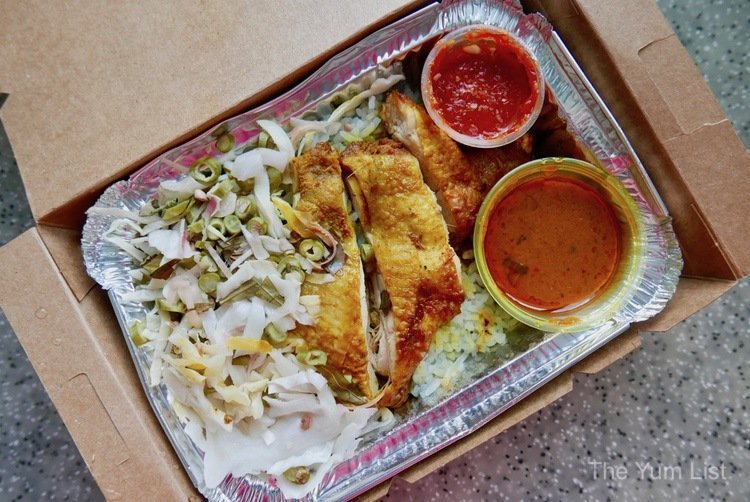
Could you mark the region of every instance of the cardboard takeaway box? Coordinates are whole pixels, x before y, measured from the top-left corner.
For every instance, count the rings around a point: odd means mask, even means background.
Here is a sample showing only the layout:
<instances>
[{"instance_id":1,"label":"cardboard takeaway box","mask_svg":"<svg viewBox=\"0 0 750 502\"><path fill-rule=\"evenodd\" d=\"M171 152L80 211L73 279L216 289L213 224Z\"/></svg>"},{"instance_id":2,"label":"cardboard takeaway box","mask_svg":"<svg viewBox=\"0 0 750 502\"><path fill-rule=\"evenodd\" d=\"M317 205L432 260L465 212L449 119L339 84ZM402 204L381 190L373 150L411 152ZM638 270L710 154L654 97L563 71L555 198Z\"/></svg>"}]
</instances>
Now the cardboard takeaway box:
<instances>
[{"instance_id":1,"label":"cardboard takeaway box","mask_svg":"<svg viewBox=\"0 0 750 502\"><path fill-rule=\"evenodd\" d=\"M267 0L240 3L231 1L93 2L75 6L39 0L6 4L0 17L0 92L9 94L0 114L17 158L37 225L0 250L0 304L104 494L111 499L189 499L197 496L148 404L105 294L85 275L78 241L84 213L104 188L167 149L293 85L336 52L387 23L424 5L424 1L374 0L359 2L308 0L285 4ZM750 219L750 157L667 22L652 1L602 2L595 0L530 0L524 7L544 12L622 125L673 216L685 260L684 277L673 300L661 315L621 336L472 435L400 474L413 481L550 403L572 389L572 372L595 373L639 346L641 330L663 331L712 301L750 270L750 252L744 227ZM365 495L371 498L387 493L387 482Z\"/></svg>"}]
</instances>

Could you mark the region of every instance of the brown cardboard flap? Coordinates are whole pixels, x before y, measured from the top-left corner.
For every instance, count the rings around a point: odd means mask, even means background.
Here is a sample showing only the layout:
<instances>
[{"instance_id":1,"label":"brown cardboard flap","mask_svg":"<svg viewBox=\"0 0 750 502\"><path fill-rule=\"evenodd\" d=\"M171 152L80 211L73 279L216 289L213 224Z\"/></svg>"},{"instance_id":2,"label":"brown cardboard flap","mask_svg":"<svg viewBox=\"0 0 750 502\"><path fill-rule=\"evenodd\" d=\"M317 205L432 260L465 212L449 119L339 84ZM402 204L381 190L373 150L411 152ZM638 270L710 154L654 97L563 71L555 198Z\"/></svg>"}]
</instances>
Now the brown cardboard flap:
<instances>
[{"instance_id":1,"label":"brown cardboard flap","mask_svg":"<svg viewBox=\"0 0 750 502\"><path fill-rule=\"evenodd\" d=\"M747 235L747 226L750 219L750 154L736 134L730 122L726 120L713 124L705 124L689 134L683 134L664 140L665 149L680 169L706 218L710 223L719 242L730 263L734 264L736 279L750 273L750 240ZM701 242L705 246L712 246L714 242Z\"/></svg>"},{"instance_id":2,"label":"brown cardboard flap","mask_svg":"<svg viewBox=\"0 0 750 502\"><path fill-rule=\"evenodd\" d=\"M640 48L637 53L651 81L669 112L660 116L665 120L674 121L674 125L656 128L667 136L662 139L683 134L690 134L705 126L727 121L721 108L714 98L700 73L674 33L670 33L667 37L654 39ZM695 99L688 101L684 100L685 95L691 95ZM695 101L700 101L702 106L695 106ZM674 64L666 65L664 61L669 61ZM652 120L658 119L650 113Z\"/></svg>"},{"instance_id":3,"label":"brown cardboard flap","mask_svg":"<svg viewBox=\"0 0 750 502\"><path fill-rule=\"evenodd\" d=\"M40 224L37 229L55 263L77 300L81 300L96 284L86 273L82 255L80 240L80 231L51 227Z\"/></svg>"},{"instance_id":4,"label":"brown cardboard flap","mask_svg":"<svg viewBox=\"0 0 750 502\"><path fill-rule=\"evenodd\" d=\"M674 35L668 23L656 5L650 1L619 2L604 9L594 0L579 0L579 9L592 25L604 47L615 58L631 92L659 141L666 146L665 152L671 162L666 165L668 178L681 180L695 203L687 213L677 212L673 214L682 227L706 225L711 231L700 240L680 239L690 250L688 274L712 276L715 272L702 273L699 261L703 261L707 252L714 260L719 258L710 248L716 247L731 269L731 276L717 276L735 280L750 271L750 248L739 229L750 217L750 199L746 195L750 189L750 156L738 138L690 57ZM659 188L662 193L673 190L674 186L663 184ZM625 30L619 19L636 20L628 23Z\"/></svg>"},{"instance_id":5,"label":"brown cardboard flap","mask_svg":"<svg viewBox=\"0 0 750 502\"><path fill-rule=\"evenodd\" d=\"M137 500L147 496L152 499L183 500L194 494L192 487L149 407L126 350L119 330L106 303L106 296L101 292L86 298L80 307L59 274L36 230L32 229L0 249L0 303L36 371L104 494L109 499Z\"/></svg>"},{"instance_id":6,"label":"brown cardboard flap","mask_svg":"<svg viewBox=\"0 0 750 502\"><path fill-rule=\"evenodd\" d=\"M273 0L240 1L88 2L75 8L59 2L35 1L5 3L0 18L0 91L11 94L0 113L17 158L34 215L39 219L79 195L110 183L131 168L215 121L221 113L245 107L265 88L265 98L296 70L317 62L340 43L370 28L374 21L394 18L406 9L404 0L373 0L353 2L330 0L302 0L281 6Z\"/></svg>"}]
</instances>

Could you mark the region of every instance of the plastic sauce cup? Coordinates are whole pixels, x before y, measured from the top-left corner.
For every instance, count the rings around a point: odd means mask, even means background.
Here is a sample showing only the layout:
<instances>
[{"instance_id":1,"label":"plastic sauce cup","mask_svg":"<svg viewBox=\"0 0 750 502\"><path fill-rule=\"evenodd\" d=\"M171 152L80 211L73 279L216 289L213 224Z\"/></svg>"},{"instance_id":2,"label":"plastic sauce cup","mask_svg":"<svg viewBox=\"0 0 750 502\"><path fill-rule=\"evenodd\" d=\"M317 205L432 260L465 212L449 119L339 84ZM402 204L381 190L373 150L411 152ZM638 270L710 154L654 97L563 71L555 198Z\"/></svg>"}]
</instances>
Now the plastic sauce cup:
<instances>
[{"instance_id":1,"label":"plastic sauce cup","mask_svg":"<svg viewBox=\"0 0 750 502\"><path fill-rule=\"evenodd\" d=\"M642 274L644 260L645 230L643 217L635 202L618 179L604 169L579 160L564 158L547 158L533 161L518 167L503 177L491 190L480 208L474 231L474 253L479 274L489 293L502 308L522 323L546 332L577 332L603 325L612 320L632 298L636 291ZM561 204L564 198L544 199L543 187L563 186L567 183L574 187L573 192L596 194L595 198L607 208L619 232L617 259L606 281L600 284L589 296L569 305L543 308L520 301L513 291L513 274L517 274L516 285L525 279L538 298L555 300L558 292L575 291L568 279L576 273L575 260L564 253L577 253L569 234L578 233L578 246L595 246L593 240L580 241L581 235L597 226L596 222L583 229L579 220L572 221L569 226L562 211L550 210L551 205ZM516 235L507 230L513 223L511 217L498 216L508 207L508 215L515 214L511 210L544 213L543 204L547 204L547 220L525 227L519 234L523 239L504 241L507 249L519 254L500 260L504 275L498 273L498 256L504 256L505 250L498 254L496 244L499 240L488 239L488 230L493 224L497 235ZM560 290L542 288L540 270L546 270L541 263L535 263L529 247L521 252L521 246L530 245L537 243L538 256L547 256L547 271L554 271L550 285L557 279ZM598 253L596 259L582 260L577 265L581 271L590 273L603 252L601 245L598 249L586 248L577 252ZM576 199L568 199L574 214L580 215L582 210ZM559 231L572 225L573 230ZM514 194L518 205L512 206ZM524 259L518 258L523 252L527 253ZM493 255L491 264L488 259L489 254ZM589 201L594 209L597 203Z\"/></svg>"},{"instance_id":2,"label":"plastic sauce cup","mask_svg":"<svg viewBox=\"0 0 750 502\"><path fill-rule=\"evenodd\" d=\"M527 132L540 113L544 99L544 81L538 61L518 38L504 30L484 25L472 25L452 31L437 42L427 57L421 76L421 90L426 109L435 123L457 142L473 147L486 148L498 147L513 142Z\"/></svg>"}]
</instances>

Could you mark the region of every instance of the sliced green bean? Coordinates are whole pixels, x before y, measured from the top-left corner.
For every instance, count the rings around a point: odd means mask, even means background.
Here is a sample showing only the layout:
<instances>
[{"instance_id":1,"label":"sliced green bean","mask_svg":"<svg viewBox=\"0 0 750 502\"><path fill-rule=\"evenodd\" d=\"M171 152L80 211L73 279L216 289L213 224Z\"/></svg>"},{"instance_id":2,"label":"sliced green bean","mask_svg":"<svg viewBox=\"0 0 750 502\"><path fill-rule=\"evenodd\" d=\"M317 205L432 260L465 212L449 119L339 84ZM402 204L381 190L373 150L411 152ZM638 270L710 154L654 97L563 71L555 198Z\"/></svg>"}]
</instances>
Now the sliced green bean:
<instances>
[{"instance_id":1,"label":"sliced green bean","mask_svg":"<svg viewBox=\"0 0 750 502\"><path fill-rule=\"evenodd\" d=\"M236 192L240 190L238 183L232 178L226 178L220 182L215 186L211 192L214 195L220 198L225 197L228 193L232 192Z\"/></svg>"},{"instance_id":2,"label":"sliced green bean","mask_svg":"<svg viewBox=\"0 0 750 502\"><path fill-rule=\"evenodd\" d=\"M211 136L215 138L217 138L227 133L228 131L228 126L225 122L211 132Z\"/></svg>"},{"instance_id":3,"label":"sliced green bean","mask_svg":"<svg viewBox=\"0 0 750 502\"><path fill-rule=\"evenodd\" d=\"M224 217L223 221L226 232L231 235L235 235L239 233L241 229L242 224L239 218L235 214L231 214Z\"/></svg>"},{"instance_id":4,"label":"sliced green bean","mask_svg":"<svg viewBox=\"0 0 750 502\"><path fill-rule=\"evenodd\" d=\"M286 255L279 258L277 264L277 270L283 275L285 279L294 278L300 282L304 282L305 278L304 272L298 259L292 255Z\"/></svg>"},{"instance_id":5,"label":"sliced green bean","mask_svg":"<svg viewBox=\"0 0 750 502\"><path fill-rule=\"evenodd\" d=\"M209 225L207 229L207 237L211 240L217 240L222 238L226 230L223 220L219 218L211 218Z\"/></svg>"},{"instance_id":6,"label":"sliced green bean","mask_svg":"<svg viewBox=\"0 0 750 502\"><path fill-rule=\"evenodd\" d=\"M216 147L220 152L225 153L231 151L235 144L235 140L232 134L228 133L225 133L218 137L216 144Z\"/></svg>"},{"instance_id":7,"label":"sliced green bean","mask_svg":"<svg viewBox=\"0 0 750 502\"><path fill-rule=\"evenodd\" d=\"M248 230L254 231L262 235L266 233L268 228L267 224L263 218L259 216L254 216L248 221L247 226Z\"/></svg>"},{"instance_id":8,"label":"sliced green bean","mask_svg":"<svg viewBox=\"0 0 750 502\"><path fill-rule=\"evenodd\" d=\"M194 203L194 199L190 198L183 201L179 202L164 209L162 213L162 218L166 221L170 222L178 220L182 216L192 207Z\"/></svg>"},{"instance_id":9,"label":"sliced green bean","mask_svg":"<svg viewBox=\"0 0 750 502\"><path fill-rule=\"evenodd\" d=\"M141 320L137 320L132 322L128 328L129 333L133 342L134 342L136 346L141 346L149 341L144 337L144 332L145 328L144 324Z\"/></svg>"},{"instance_id":10,"label":"sliced green bean","mask_svg":"<svg viewBox=\"0 0 750 502\"><path fill-rule=\"evenodd\" d=\"M319 261L324 257L325 247L319 240L311 239L303 239L299 245L298 249L300 253L311 261L315 262Z\"/></svg>"},{"instance_id":11,"label":"sliced green bean","mask_svg":"<svg viewBox=\"0 0 750 502\"><path fill-rule=\"evenodd\" d=\"M217 287L221 280L220 274L213 272L207 272L200 275L198 279L198 285L201 290L206 293L212 293L216 291Z\"/></svg>"},{"instance_id":12,"label":"sliced green bean","mask_svg":"<svg viewBox=\"0 0 750 502\"><path fill-rule=\"evenodd\" d=\"M201 236L204 229L204 219L198 219L188 225L188 230L190 238L191 237Z\"/></svg>"},{"instance_id":13,"label":"sliced green bean","mask_svg":"<svg viewBox=\"0 0 750 502\"><path fill-rule=\"evenodd\" d=\"M280 171L274 168L268 168L267 173L269 180L270 188L271 192L275 192L277 190L281 187L283 175Z\"/></svg>"},{"instance_id":14,"label":"sliced green bean","mask_svg":"<svg viewBox=\"0 0 750 502\"><path fill-rule=\"evenodd\" d=\"M198 264L200 265L203 270L210 272L217 272L218 268L213 259L206 253L202 252L199 256L198 260Z\"/></svg>"},{"instance_id":15,"label":"sliced green bean","mask_svg":"<svg viewBox=\"0 0 750 502\"><path fill-rule=\"evenodd\" d=\"M186 309L185 305L180 301L175 304L170 304L164 299L157 299L156 302L158 309L162 311L174 313L185 313Z\"/></svg>"},{"instance_id":16,"label":"sliced green bean","mask_svg":"<svg viewBox=\"0 0 750 502\"><path fill-rule=\"evenodd\" d=\"M261 131L258 137L258 147L265 148L273 148L274 144L273 141L268 133L264 131Z\"/></svg>"},{"instance_id":17,"label":"sliced green bean","mask_svg":"<svg viewBox=\"0 0 750 502\"><path fill-rule=\"evenodd\" d=\"M327 362L327 354L321 350L314 349L312 350L299 352L296 357L301 363L306 364L312 366L316 366L325 365Z\"/></svg>"},{"instance_id":18,"label":"sliced green bean","mask_svg":"<svg viewBox=\"0 0 750 502\"><path fill-rule=\"evenodd\" d=\"M255 203L254 199L248 196L240 196L237 200L235 208L235 215L242 221L247 221L251 217L257 212L257 207Z\"/></svg>"},{"instance_id":19,"label":"sliced green bean","mask_svg":"<svg viewBox=\"0 0 750 502\"><path fill-rule=\"evenodd\" d=\"M209 184L215 182L221 174L222 167L218 160L212 157L204 157L197 160L191 167L189 171L190 176L201 184Z\"/></svg>"},{"instance_id":20,"label":"sliced green bean","mask_svg":"<svg viewBox=\"0 0 750 502\"><path fill-rule=\"evenodd\" d=\"M269 323L264 329L263 336L273 345L277 347L283 345L287 338L287 333L280 331L273 323Z\"/></svg>"},{"instance_id":21,"label":"sliced green bean","mask_svg":"<svg viewBox=\"0 0 750 502\"><path fill-rule=\"evenodd\" d=\"M304 484L308 482L310 478L310 471L306 467L300 466L288 468L283 474L284 476L289 482L296 484Z\"/></svg>"},{"instance_id":22,"label":"sliced green bean","mask_svg":"<svg viewBox=\"0 0 750 502\"><path fill-rule=\"evenodd\" d=\"M294 270L301 270L301 265L296 257L292 255L286 255L279 258L278 261L277 270L281 273Z\"/></svg>"}]
</instances>

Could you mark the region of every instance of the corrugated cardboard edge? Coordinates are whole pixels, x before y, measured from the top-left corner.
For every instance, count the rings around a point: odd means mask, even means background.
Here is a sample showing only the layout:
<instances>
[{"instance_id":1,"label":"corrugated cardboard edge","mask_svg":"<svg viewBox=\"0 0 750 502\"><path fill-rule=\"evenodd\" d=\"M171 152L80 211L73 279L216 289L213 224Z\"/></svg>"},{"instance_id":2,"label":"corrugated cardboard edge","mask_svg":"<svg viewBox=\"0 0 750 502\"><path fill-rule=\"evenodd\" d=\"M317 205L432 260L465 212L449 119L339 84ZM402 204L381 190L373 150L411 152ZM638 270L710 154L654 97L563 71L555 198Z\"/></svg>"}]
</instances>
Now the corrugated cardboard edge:
<instances>
[{"instance_id":1,"label":"corrugated cardboard edge","mask_svg":"<svg viewBox=\"0 0 750 502\"><path fill-rule=\"evenodd\" d=\"M103 294L95 295L89 302L99 302L99 306L79 304L63 280L36 229L31 229L0 249L0 303L38 375L101 489L109 500L138 500L146 497L150 499L185 500L195 496L195 491L150 409L115 322L107 313L106 298ZM102 336L110 335L108 341L102 342ZM125 364L131 367L124 372Z\"/></svg>"},{"instance_id":2,"label":"corrugated cardboard edge","mask_svg":"<svg viewBox=\"0 0 750 502\"><path fill-rule=\"evenodd\" d=\"M95 286L95 282L90 278L86 272L83 260L80 241L81 237L80 231L39 225L37 229L41 238L63 277L78 301L82 300L89 291Z\"/></svg>"}]
</instances>

